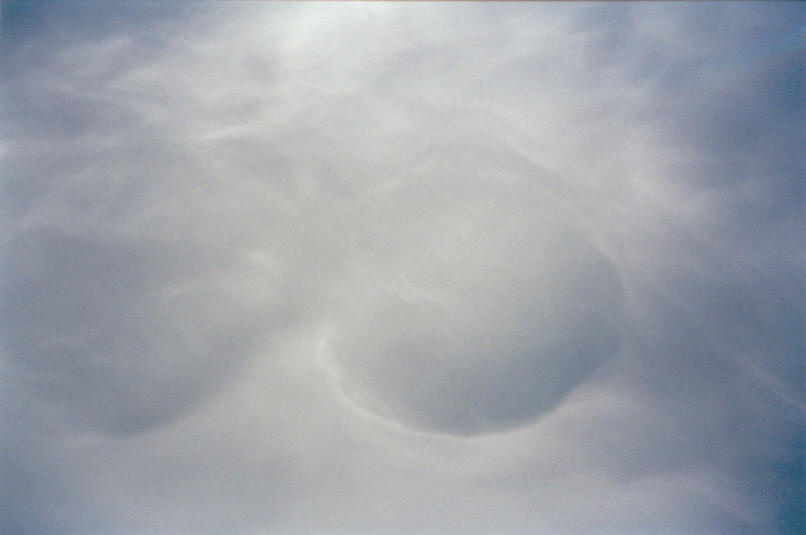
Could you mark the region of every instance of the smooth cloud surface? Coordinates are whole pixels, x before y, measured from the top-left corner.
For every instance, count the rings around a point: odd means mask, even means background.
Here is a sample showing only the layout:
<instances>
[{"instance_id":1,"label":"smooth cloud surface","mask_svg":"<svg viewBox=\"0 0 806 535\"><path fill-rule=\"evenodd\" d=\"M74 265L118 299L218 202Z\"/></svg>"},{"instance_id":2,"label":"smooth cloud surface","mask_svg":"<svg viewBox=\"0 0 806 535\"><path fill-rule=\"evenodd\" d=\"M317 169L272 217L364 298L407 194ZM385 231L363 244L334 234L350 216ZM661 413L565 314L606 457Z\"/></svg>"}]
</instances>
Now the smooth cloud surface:
<instances>
[{"instance_id":1,"label":"smooth cloud surface","mask_svg":"<svg viewBox=\"0 0 806 535\"><path fill-rule=\"evenodd\" d=\"M806 263L803 184L803 8L795 4L293 4L103 5L5 2L3 8L2 256L0 260L0 381L2 403L0 531L12 533L550 533L800 533L804 528L804 316Z\"/></svg>"}]
</instances>

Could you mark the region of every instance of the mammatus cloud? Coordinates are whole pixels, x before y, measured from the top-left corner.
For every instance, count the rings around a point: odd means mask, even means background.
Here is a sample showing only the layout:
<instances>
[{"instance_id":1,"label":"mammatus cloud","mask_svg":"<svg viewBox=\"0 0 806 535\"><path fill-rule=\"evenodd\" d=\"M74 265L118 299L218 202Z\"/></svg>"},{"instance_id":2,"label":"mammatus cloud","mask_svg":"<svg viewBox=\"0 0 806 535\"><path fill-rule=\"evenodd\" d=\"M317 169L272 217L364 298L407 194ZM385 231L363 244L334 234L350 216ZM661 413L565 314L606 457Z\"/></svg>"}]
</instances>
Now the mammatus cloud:
<instances>
[{"instance_id":1,"label":"mammatus cloud","mask_svg":"<svg viewBox=\"0 0 806 535\"><path fill-rule=\"evenodd\" d=\"M3 390L0 528L11 533L609 533L799 533L803 528L803 440L804 270L802 35L803 8L795 4L690 5L338 4L199 4L193 11L170 5L22 4L3 4L2 256L0 260L0 385Z\"/></svg>"},{"instance_id":2,"label":"mammatus cloud","mask_svg":"<svg viewBox=\"0 0 806 535\"><path fill-rule=\"evenodd\" d=\"M333 320L324 347L348 395L375 409L433 430L464 435L521 424L547 411L602 363L619 353L622 295L618 277L607 259L540 200L519 208L516 200L492 193L483 202L423 215L407 229L417 236L394 248L403 252L401 260L379 272L362 264L340 307L340 317ZM383 206L384 213L394 213L395 206ZM377 251L379 263L388 257Z\"/></svg>"}]
</instances>

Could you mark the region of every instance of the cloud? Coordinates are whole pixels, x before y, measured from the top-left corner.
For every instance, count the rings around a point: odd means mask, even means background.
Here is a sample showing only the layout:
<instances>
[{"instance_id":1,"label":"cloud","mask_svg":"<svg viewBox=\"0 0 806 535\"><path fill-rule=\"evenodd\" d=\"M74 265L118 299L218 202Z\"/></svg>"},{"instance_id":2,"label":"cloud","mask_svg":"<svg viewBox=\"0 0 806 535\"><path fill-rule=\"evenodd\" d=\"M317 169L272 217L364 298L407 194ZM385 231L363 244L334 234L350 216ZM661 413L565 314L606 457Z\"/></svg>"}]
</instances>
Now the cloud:
<instances>
[{"instance_id":1,"label":"cloud","mask_svg":"<svg viewBox=\"0 0 806 535\"><path fill-rule=\"evenodd\" d=\"M696 5L203 4L194 9L148 4L109 8L11 3L3 5L4 128L0 302L3 496L0 526L13 533L682 533L798 533L803 524L804 316L803 186L800 5Z\"/></svg>"},{"instance_id":2,"label":"cloud","mask_svg":"<svg viewBox=\"0 0 806 535\"><path fill-rule=\"evenodd\" d=\"M429 214L420 202L402 209L418 218L407 226L400 244L391 236L377 240L385 245L355 269L357 280L345 289L339 318L330 323L325 350L348 395L417 425L444 432L472 434L523 423L549 409L604 361L619 353L622 296L618 277L607 260L549 208L533 201L522 207L513 199L492 192L481 203L455 198L439 199L440 213ZM388 217L401 207L381 203L380 210ZM390 241L392 250L403 254L388 267Z\"/></svg>"},{"instance_id":3,"label":"cloud","mask_svg":"<svg viewBox=\"0 0 806 535\"><path fill-rule=\"evenodd\" d=\"M182 243L128 242L120 238L112 239L77 237L51 230L21 234L8 248L13 251L5 265L3 329L11 364L45 396L73 406L91 422L111 431L128 432L169 420L195 402L200 395L226 377L229 371L254 350L254 344L286 319L276 317L280 298L264 285L265 301L257 301L249 293L250 266L243 261L235 267L226 265L230 252L197 251ZM273 270L261 265L260 278Z\"/></svg>"}]
</instances>

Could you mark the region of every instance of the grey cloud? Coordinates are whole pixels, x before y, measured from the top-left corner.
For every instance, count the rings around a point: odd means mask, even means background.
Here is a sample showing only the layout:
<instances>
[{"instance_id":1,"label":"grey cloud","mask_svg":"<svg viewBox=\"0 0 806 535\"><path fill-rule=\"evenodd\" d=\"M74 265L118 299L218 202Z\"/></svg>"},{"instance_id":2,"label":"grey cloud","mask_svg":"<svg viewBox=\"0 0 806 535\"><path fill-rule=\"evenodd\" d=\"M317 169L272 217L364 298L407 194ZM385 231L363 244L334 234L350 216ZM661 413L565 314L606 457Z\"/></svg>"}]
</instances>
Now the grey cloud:
<instances>
[{"instance_id":1,"label":"grey cloud","mask_svg":"<svg viewBox=\"0 0 806 535\"><path fill-rule=\"evenodd\" d=\"M527 209L500 194L490 193L485 204L466 201L460 209L441 199L438 214L430 214L420 205L419 221L409 222L404 243L392 245L392 250L404 252L393 268L382 264L389 259L385 248L378 253L384 272L379 274L365 261L357 271L358 282L345 293L350 301L340 310L344 320L335 320L329 350L348 391L356 389L363 398L422 426L440 431L472 434L525 422L548 409L601 363L619 353L622 297L618 277L606 259L580 235L567 231L567 223L552 213L551 203L529 203ZM382 209L386 217L394 217L394 206ZM379 242L387 244L394 238L387 237Z\"/></svg>"},{"instance_id":2,"label":"grey cloud","mask_svg":"<svg viewBox=\"0 0 806 535\"><path fill-rule=\"evenodd\" d=\"M165 244L73 236L59 231L25 232L9 244L4 260L3 317L4 345L14 368L38 390L55 402L72 405L92 423L112 432L127 432L171 420L191 406L253 352L255 343L286 319L271 316L281 297L267 294L264 301L250 301L231 274L233 269L222 252L195 251L186 244ZM243 278L248 273L242 264L236 277Z\"/></svg>"},{"instance_id":3,"label":"grey cloud","mask_svg":"<svg viewBox=\"0 0 806 535\"><path fill-rule=\"evenodd\" d=\"M0 527L15 533L731 533L796 533L802 530L804 278L800 79L799 5L785 4L418 5L204 4L190 11L180 6L4 3L3 226L0 295L3 496Z\"/></svg>"}]
</instances>

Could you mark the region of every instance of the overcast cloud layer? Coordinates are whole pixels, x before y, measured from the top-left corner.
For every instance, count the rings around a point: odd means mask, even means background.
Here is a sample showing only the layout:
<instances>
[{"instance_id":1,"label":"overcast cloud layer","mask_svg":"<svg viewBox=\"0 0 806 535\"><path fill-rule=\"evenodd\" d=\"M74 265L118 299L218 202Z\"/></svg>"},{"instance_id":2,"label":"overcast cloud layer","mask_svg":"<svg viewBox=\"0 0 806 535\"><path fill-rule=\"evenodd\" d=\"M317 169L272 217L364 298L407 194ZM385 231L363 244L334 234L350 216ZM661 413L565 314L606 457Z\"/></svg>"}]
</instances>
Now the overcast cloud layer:
<instances>
[{"instance_id":1,"label":"overcast cloud layer","mask_svg":"<svg viewBox=\"0 0 806 535\"><path fill-rule=\"evenodd\" d=\"M806 212L804 200L804 7L795 3L188 3L2 3L2 192L0 196L0 533L30 534L796 534L804 531L804 307L806 303Z\"/></svg>"}]
</instances>

